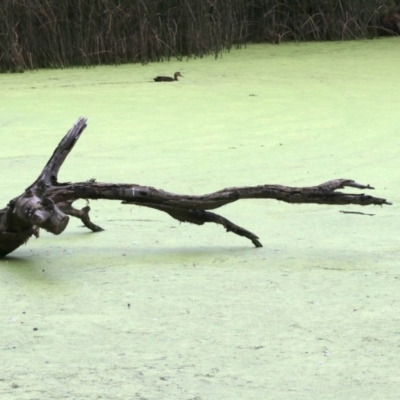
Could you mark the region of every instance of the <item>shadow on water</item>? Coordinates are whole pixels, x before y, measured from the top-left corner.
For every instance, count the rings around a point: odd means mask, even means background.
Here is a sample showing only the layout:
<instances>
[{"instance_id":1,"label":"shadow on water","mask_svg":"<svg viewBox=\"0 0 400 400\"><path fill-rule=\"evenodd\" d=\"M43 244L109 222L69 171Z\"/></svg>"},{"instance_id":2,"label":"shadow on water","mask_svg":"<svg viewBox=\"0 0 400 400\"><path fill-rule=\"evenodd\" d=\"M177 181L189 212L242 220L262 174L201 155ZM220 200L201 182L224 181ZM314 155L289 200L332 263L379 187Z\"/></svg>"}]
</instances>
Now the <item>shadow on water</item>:
<instances>
[{"instance_id":1,"label":"shadow on water","mask_svg":"<svg viewBox=\"0 0 400 400\"><path fill-rule=\"evenodd\" d=\"M54 282L54 278L48 274L45 273L45 269L41 259L36 260L33 258L25 258L14 256L9 256L0 259L0 270L14 277L31 282Z\"/></svg>"}]
</instances>

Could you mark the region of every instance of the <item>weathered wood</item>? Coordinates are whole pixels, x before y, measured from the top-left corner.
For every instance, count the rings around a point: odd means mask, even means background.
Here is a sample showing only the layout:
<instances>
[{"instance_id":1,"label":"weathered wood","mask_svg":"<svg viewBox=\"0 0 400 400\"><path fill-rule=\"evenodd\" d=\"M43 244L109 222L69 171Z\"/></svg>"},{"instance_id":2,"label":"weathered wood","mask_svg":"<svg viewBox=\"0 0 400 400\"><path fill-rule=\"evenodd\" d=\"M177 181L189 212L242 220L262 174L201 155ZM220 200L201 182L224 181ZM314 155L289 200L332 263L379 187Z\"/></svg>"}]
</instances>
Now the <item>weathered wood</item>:
<instances>
[{"instance_id":1,"label":"weathered wood","mask_svg":"<svg viewBox=\"0 0 400 400\"><path fill-rule=\"evenodd\" d=\"M387 200L369 195L337 192L337 190L348 187L371 190L372 186L360 184L350 179L336 179L312 187L291 187L280 185L262 185L250 187L237 187L227 188L210 194L194 196L176 194L150 187L133 184L98 183L93 180L75 183L58 183L58 173L63 163L86 127L86 118L80 118L61 141L36 181L26 189L24 193L10 201L6 208L0 211L0 257L10 253L26 242L33 235L38 237L40 228L57 235L63 232L68 224L69 216L79 218L87 228L95 232L103 229L90 221L88 206L78 211L71 205L78 199L96 199L119 200L124 204L148 207L162 211L179 221L202 225L206 223L215 223L224 226L227 231L248 238L257 248L262 246L256 235L219 215L209 211L242 199L273 199L290 203L311 203L336 205L353 204L364 206L369 205L391 205Z\"/></svg>"}]
</instances>

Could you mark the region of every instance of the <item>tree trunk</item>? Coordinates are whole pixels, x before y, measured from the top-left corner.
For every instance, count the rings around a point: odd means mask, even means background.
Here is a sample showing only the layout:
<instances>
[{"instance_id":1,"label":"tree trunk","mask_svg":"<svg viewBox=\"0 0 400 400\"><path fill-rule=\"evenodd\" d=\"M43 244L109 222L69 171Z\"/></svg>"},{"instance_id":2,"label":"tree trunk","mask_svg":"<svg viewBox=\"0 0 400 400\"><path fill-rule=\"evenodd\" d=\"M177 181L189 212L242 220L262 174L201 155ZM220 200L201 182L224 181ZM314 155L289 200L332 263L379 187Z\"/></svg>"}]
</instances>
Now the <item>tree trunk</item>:
<instances>
[{"instance_id":1,"label":"tree trunk","mask_svg":"<svg viewBox=\"0 0 400 400\"><path fill-rule=\"evenodd\" d=\"M336 179L311 187L289 187L281 185L263 185L251 187L236 187L228 188L212 193L198 196L180 195L149 187L135 184L126 184L98 183L93 180L76 183L58 183L58 173L64 161L86 127L86 118L80 118L61 141L36 181L19 196L11 200L4 209L0 210L0 256L4 257L26 242L33 235L38 237L40 228L57 235L62 233L68 225L69 216L79 218L87 228L93 231L99 231L103 229L91 222L89 215L90 208L87 206L80 210L73 208L73 201L80 199L99 199L118 200L126 204L144 206L159 210L182 222L187 222L199 225L209 222L223 225L227 231L248 238L257 248L262 246L256 235L221 216L209 211L242 199L274 199L290 203L311 203L341 205L345 204L370 205L391 205L384 199L362 194L348 194L335 191L346 187L362 189L374 189L370 186L360 184L348 179Z\"/></svg>"}]
</instances>

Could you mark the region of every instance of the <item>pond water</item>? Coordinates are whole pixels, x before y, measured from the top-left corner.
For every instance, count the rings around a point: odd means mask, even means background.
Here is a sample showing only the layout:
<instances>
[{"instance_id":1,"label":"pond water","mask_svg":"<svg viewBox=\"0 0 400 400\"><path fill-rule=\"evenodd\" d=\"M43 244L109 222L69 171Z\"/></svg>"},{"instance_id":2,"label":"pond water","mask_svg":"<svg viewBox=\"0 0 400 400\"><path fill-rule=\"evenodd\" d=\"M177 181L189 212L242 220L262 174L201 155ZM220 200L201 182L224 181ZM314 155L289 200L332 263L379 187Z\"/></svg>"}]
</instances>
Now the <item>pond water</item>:
<instances>
[{"instance_id":1,"label":"pond water","mask_svg":"<svg viewBox=\"0 0 400 400\"><path fill-rule=\"evenodd\" d=\"M93 235L73 220L61 237L44 233L0 262L1 356L0 394L2 399L139 399L143 400L286 399L398 399L399 375L399 213L399 91L400 39L390 38L370 41L268 45L253 45L224 54L218 61L211 58L145 65L106 66L87 69L47 70L0 75L3 99L0 115L2 189L0 199L4 206L35 179L61 138L79 116L89 117L88 126L60 172L60 181L83 181L94 177L100 182L127 182L148 185L179 193L202 194L232 186L270 183L304 187L337 178L347 178L376 187L373 194L395 203L389 207L289 205L275 201L247 200L216 211L258 235L264 247L256 250L247 240L225 232L220 226L195 226L181 224L156 211L104 201L91 202L92 220L107 230ZM184 76L174 83L154 83L151 78L158 75L172 75L177 70ZM348 214L339 211L363 212L374 215Z\"/></svg>"}]
</instances>

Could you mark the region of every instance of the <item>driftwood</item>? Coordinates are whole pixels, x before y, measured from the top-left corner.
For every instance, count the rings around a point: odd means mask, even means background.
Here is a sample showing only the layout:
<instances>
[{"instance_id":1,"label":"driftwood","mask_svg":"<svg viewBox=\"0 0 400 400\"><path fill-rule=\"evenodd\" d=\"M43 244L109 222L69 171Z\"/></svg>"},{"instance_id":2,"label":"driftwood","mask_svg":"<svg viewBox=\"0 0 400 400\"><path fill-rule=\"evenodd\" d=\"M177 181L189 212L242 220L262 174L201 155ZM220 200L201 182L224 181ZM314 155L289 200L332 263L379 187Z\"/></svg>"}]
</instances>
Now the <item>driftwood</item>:
<instances>
[{"instance_id":1,"label":"driftwood","mask_svg":"<svg viewBox=\"0 0 400 400\"><path fill-rule=\"evenodd\" d=\"M79 118L60 143L37 179L19 196L11 200L4 209L0 210L0 256L5 256L27 242L32 235L38 237L40 228L57 235L62 233L67 226L70 216L79 218L87 228L95 232L103 229L91 222L89 215L90 208L87 206L80 210L73 208L73 202L79 199L98 199L119 200L125 204L143 206L159 210L182 222L187 222L199 225L210 222L222 225L228 231L247 238L257 247L262 247L258 237L254 234L219 215L209 211L242 199L274 199L290 203L311 203L341 205L345 204L370 205L391 205L384 199L362 194L348 194L335 191L346 187L361 189L374 189L370 186L360 184L348 179L336 179L311 187L290 187L279 185L263 185L251 187L235 187L200 196L178 195L151 187L134 184L121 184L99 183L92 180L76 183L58 183L58 173L63 163L86 127L86 118Z\"/></svg>"}]
</instances>

